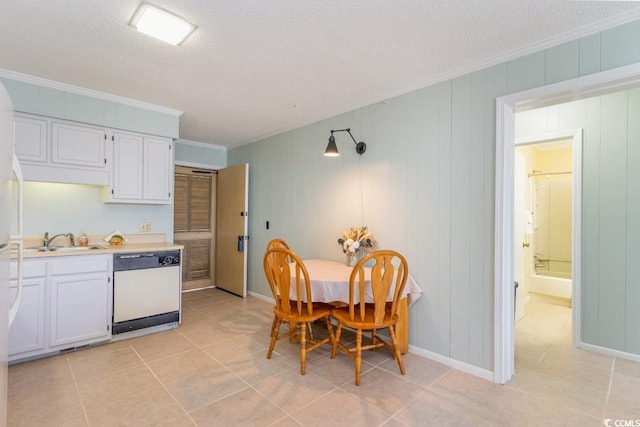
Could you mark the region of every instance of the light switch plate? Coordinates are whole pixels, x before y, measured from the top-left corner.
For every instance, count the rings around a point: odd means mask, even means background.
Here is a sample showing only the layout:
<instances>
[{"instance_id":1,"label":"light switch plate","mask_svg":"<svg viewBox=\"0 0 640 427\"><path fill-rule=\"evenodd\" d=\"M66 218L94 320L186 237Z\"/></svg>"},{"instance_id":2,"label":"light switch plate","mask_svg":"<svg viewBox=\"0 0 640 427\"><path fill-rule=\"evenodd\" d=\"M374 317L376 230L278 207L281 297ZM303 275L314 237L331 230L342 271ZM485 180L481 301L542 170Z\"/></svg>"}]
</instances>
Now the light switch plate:
<instances>
[{"instance_id":1,"label":"light switch plate","mask_svg":"<svg viewBox=\"0 0 640 427\"><path fill-rule=\"evenodd\" d=\"M139 226L139 230L142 232L150 232L151 230L151 222L140 222Z\"/></svg>"}]
</instances>

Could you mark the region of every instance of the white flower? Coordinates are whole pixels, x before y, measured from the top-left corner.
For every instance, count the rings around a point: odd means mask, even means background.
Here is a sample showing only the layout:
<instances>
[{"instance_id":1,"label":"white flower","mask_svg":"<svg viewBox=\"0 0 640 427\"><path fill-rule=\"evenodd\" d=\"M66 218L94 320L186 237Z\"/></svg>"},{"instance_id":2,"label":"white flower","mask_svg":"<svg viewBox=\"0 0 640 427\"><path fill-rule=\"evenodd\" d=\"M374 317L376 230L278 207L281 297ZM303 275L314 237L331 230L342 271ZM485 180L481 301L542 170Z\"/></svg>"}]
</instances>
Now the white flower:
<instances>
[{"instance_id":1,"label":"white flower","mask_svg":"<svg viewBox=\"0 0 640 427\"><path fill-rule=\"evenodd\" d=\"M360 251L361 247L365 250L372 248L377 244L372 234L368 230L367 226L362 226L364 227L351 228L347 231L344 231L338 239L338 243L341 247L344 253L349 253L351 256Z\"/></svg>"}]
</instances>

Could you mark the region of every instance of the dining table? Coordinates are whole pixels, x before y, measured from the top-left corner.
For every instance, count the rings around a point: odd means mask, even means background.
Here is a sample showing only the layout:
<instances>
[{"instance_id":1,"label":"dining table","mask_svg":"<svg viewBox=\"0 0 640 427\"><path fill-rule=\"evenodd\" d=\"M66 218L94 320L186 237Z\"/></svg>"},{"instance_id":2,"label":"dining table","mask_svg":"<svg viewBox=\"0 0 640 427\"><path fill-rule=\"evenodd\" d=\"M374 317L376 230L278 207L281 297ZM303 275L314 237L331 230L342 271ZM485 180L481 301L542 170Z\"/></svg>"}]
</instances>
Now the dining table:
<instances>
[{"instance_id":1,"label":"dining table","mask_svg":"<svg viewBox=\"0 0 640 427\"><path fill-rule=\"evenodd\" d=\"M342 262L322 259L308 259L303 261L309 275L312 297L314 302L321 302L330 303L337 306L343 306L349 303L349 286L350 278L353 268ZM411 275L409 274L400 300L398 312L399 318L396 328L396 334L401 353L405 354L408 350L408 341L409 327L408 316L409 306L413 304L422 296L423 292ZM365 292L365 302L373 302L372 292ZM365 266L365 282L367 282L371 269ZM292 295L295 295L295 286L292 281ZM356 303L359 303L359 296L356 292ZM302 296L305 301L307 298Z\"/></svg>"}]
</instances>

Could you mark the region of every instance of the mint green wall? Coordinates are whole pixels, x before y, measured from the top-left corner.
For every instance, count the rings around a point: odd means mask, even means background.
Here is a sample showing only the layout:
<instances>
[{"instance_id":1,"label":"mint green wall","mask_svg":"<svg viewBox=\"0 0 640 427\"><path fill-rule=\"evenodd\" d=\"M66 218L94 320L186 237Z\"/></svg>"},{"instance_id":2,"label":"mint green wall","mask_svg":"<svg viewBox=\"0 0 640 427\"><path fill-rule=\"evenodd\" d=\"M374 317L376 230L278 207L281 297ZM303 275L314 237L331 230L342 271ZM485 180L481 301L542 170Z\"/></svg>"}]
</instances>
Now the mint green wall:
<instances>
[{"instance_id":1,"label":"mint green wall","mask_svg":"<svg viewBox=\"0 0 640 427\"><path fill-rule=\"evenodd\" d=\"M119 129L139 132L154 135L177 138L179 131L179 117L160 112L147 110L123 104L36 85L7 78L0 78L11 98L16 111L36 114Z\"/></svg>"},{"instance_id":2,"label":"mint green wall","mask_svg":"<svg viewBox=\"0 0 640 427\"><path fill-rule=\"evenodd\" d=\"M116 229L125 234L139 234L139 223L143 221L151 222L151 233L165 233L168 242L173 240L173 205L140 205L103 203L103 187L84 185L33 182L26 182L24 194L24 231L26 236L41 236L47 231L53 234L70 232L76 234L86 233L93 235L108 234Z\"/></svg>"},{"instance_id":3,"label":"mint green wall","mask_svg":"<svg viewBox=\"0 0 640 427\"><path fill-rule=\"evenodd\" d=\"M640 257L640 253L634 244L640 236L640 181L640 125L637 119L640 115L640 88L516 114L516 137L532 137L567 130L583 128L582 261L581 282L582 342L640 355L640 330L637 326L637 309L640 305L640 268L637 261Z\"/></svg>"},{"instance_id":4,"label":"mint green wall","mask_svg":"<svg viewBox=\"0 0 640 427\"><path fill-rule=\"evenodd\" d=\"M168 205L103 204L103 187L93 186L27 182L25 186L24 205L25 209L24 232L27 236L41 235L46 231L53 233L66 232L96 234L107 234L117 228L124 233L139 233L139 221L151 221L153 233L166 233L167 240L173 241L173 208ZM168 114L145 110L118 103L48 88L6 78L0 78L10 95L16 111L31 113L120 129L170 137L178 137L179 118Z\"/></svg>"},{"instance_id":5,"label":"mint green wall","mask_svg":"<svg viewBox=\"0 0 640 427\"><path fill-rule=\"evenodd\" d=\"M207 147L206 144L198 143L195 144L189 141L175 140L175 146L174 159L176 163L185 163L193 166L200 165L203 167L208 167L208 166L216 168L227 166L227 152L224 148L215 146Z\"/></svg>"},{"instance_id":6,"label":"mint green wall","mask_svg":"<svg viewBox=\"0 0 640 427\"><path fill-rule=\"evenodd\" d=\"M413 92L232 150L228 154L229 165L247 162L250 166L250 193L249 290L266 295L270 294L262 273L261 256L268 239L284 237L303 258L317 257L342 260L336 241L342 229L362 224L368 225L382 247L402 251L408 259L411 273L424 291L424 295L410 310L410 344L489 371L493 370L493 328L494 204L496 97L634 63L640 62L640 21L636 21ZM629 308L620 297L620 287L616 284L610 297L598 300L601 316L605 310L615 314L610 321L597 324L599 340L611 329L628 328L627 319L619 314ZM342 157L331 159L322 156L330 129L350 127L355 138L367 142L368 150L360 159L348 136L335 134ZM620 230L600 225L600 236L606 240L593 250L592 261L618 245L629 245ZM607 213L611 215L621 201L620 189L598 203L609 202ZM616 146L604 161L612 166L623 157L622 146ZM601 294L606 291L610 279L600 273L596 280ZM585 324L585 337L592 339L594 325ZM364 219L361 213L360 188L364 191ZM624 178L614 171L611 183ZM264 228L265 220L272 222L270 231ZM636 207L622 204L623 212ZM608 338L599 345L612 344Z\"/></svg>"}]
</instances>

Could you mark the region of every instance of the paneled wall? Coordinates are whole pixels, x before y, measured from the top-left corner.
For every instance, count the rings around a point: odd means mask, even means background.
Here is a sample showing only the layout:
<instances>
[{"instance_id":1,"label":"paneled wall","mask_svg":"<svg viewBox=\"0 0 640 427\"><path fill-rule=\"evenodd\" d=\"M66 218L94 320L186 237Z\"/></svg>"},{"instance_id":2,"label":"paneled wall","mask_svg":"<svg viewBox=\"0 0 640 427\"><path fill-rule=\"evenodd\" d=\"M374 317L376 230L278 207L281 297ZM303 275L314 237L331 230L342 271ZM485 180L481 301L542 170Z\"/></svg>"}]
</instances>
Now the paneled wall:
<instances>
[{"instance_id":1,"label":"paneled wall","mask_svg":"<svg viewBox=\"0 0 640 427\"><path fill-rule=\"evenodd\" d=\"M367 224L383 248L393 248L407 255L411 272L425 294L410 310L410 345L493 372L493 275L494 255L495 97L629 64L640 62L640 22L633 22L469 74L260 141L230 150L227 161L231 165L246 162L250 164L250 193L249 290L269 296L260 261L267 241L274 237L284 237L303 258L343 259L336 240L343 228ZM612 216L599 227L601 241L585 255L600 260L596 288L609 279L604 275L612 272L611 259L625 258L635 250L615 223L638 206L622 202L628 186L608 191L624 178L620 170L611 170L612 176L599 183L608 189L604 199L596 203L604 210L590 215ZM630 326L623 314L628 308L618 285L608 296L584 303L604 305L611 310L610 317L585 329L606 331ZM358 156L348 135L336 134L340 158L322 157L330 130L350 127L356 139L365 141L369 147L363 157ZM612 167L625 156L622 144L614 143L615 148L605 156L602 167ZM587 159L595 153L586 149ZM272 228L264 229L268 219ZM625 263L624 272L633 267Z\"/></svg>"},{"instance_id":2,"label":"paneled wall","mask_svg":"<svg viewBox=\"0 0 640 427\"><path fill-rule=\"evenodd\" d=\"M638 307L640 307L640 269L637 265L640 253L635 244L640 237L640 146L640 126L637 119L640 115L640 88L569 103L520 113L516 117L516 137L524 137L577 128L584 129L583 149L582 270L582 340L586 343L640 355L640 329L636 327Z\"/></svg>"}]
</instances>

